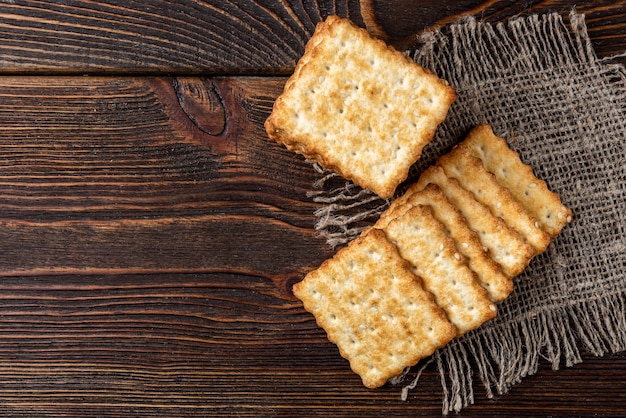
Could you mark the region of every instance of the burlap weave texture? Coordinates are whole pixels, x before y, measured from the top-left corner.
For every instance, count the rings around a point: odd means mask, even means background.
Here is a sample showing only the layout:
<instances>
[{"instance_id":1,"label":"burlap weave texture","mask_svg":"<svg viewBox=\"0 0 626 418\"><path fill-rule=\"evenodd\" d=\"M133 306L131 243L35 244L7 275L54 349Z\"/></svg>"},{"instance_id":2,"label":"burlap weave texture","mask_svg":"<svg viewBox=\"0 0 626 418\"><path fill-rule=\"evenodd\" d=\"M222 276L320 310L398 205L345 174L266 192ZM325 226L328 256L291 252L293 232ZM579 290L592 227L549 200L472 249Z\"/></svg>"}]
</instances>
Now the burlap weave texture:
<instances>
[{"instance_id":1,"label":"burlap weave texture","mask_svg":"<svg viewBox=\"0 0 626 418\"><path fill-rule=\"evenodd\" d=\"M572 11L568 17L552 14L517 17L497 26L466 18L439 31L423 34L416 47L407 53L420 63L448 81L457 91L458 97L433 141L413 168L406 185L415 180L423 170L463 138L472 127L480 123L489 123L521 156L574 213L574 219L551 244L546 252L535 258L523 274L516 278L514 294L501 304L496 319L436 352L432 359L440 370L444 389L443 412L457 411L474 402L475 377L482 383L488 397L504 393L526 376L535 373L542 358L555 369L580 362L583 351L599 355L626 350L626 123L626 73L623 67L597 58L590 43L583 16ZM372 224L388 203L340 178L320 170L320 180L310 195L324 206L318 211L317 229L330 245L340 245L355 237L363 228ZM403 396L418 383L412 370L400 384L404 385Z\"/></svg>"}]
</instances>

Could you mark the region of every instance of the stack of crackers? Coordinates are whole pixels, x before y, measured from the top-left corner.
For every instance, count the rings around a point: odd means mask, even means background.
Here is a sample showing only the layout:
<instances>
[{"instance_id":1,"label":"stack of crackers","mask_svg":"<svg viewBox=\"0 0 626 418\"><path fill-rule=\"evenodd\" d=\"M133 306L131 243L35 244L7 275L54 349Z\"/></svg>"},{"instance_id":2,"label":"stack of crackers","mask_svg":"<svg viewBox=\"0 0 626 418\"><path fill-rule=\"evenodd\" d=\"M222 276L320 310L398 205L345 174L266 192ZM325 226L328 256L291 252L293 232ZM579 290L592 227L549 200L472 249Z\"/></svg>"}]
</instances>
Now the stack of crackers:
<instances>
[{"instance_id":1,"label":"stack of crackers","mask_svg":"<svg viewBox=\"0 0 626 418\"><path fill-rule=\"evenodd\" d=\"M496 304L506 299L514 289L514 279L536 255L544 251L551 241L572 218L572 213L550 189L487 124L475 127L464 140L422 173L403 195L398 197L371 227L293 287L295 293L368 388L376 388L452 340L496 317ZM345 19L332 16L319 25L265 125L272 139L371 190L385 198L391 197L445 116L456 95L446 83Z\"/></svg>"}]
</instances>

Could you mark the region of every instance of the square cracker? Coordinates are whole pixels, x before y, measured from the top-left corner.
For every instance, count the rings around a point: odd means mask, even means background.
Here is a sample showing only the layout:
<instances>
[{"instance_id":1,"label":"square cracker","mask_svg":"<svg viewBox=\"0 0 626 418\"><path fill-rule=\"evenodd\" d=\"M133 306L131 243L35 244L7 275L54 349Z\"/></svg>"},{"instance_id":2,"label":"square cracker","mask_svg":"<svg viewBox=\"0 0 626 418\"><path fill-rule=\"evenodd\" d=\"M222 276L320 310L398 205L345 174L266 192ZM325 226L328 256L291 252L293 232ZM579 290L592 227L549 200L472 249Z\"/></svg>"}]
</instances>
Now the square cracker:
<instances>
[{"instance_id":1,"label":"square cracker","mask_svg":"<svg viewBox=\"0 0 626 418\"><path fill-rule=\"evenodd\" d=\"M467 260L469 268L476 273L480 283L489 293L490 299L494 302L500 302L507 298L513 290L513 280L504 274L499 266L489 255L481 243L476 232L469 227L459 211L449 200L437 184L429 184L421 191L411 190L400 198L396 199L382 215L374 227L384 228L392 220L402 215L414 206L421 205L429 206L435 218L444 225L449 236L454 240L457 249Z\"/></svg>"},{"instance_id":2,"label":"square cracker","mask_svg":"<svg viewBox=\"0 0 626 418\"><path fill-rule=\"evenodd\" d=\"M423 147L432 140L437 126L443 121L456 94L448 84L380 40L374 38L347 19L331 16L318 25L283 92L276 100L271 114L264 124L267 134L274 141L373 192L383 198L392 198L397 186L407 177L410 166L420 157Z\"/></svg>"},{"instance_id":3,"label":"square cracker","mask_svg":"<svg viewBox=\"0 0 626 418\"><path fill-rule=\"evenodd\" d=\"M496 136L490 126L484 124L473 128L463 142L471 151L474 156L481 159L486 169L494 175L499 183L510 190L513 197L524 206L529 213L538 220L540 227L552 237L556 236L566 224L572 221L572 211L562 204L559 195L549 190L545 181L538 179L534 174L532 167L522 162L518 153L511 149L503 138Z\"/></svg>"},{"instance_id":4,"label":"square cracker","mask_svg":"<svg viewBox=\"0 0 626 418\"><path fill-rule=\"evenodd\" d=\"M529 214L521 204L514 198L509 190L498 183L496 177L485 169L481 160L473 156L470 150L465 144L461 143L448 153L438 159L437 164L443 167L448 177L454 178L467 190L473 193L476 200L487 206L494 215L503 219L508 226L519 233L533 248L537 254L543 252L550 243L551 236L541 229L537 220ZM509 166L509 171L513 169Z\"/></svg>"},{"instance_id":5,"label":"square cracker","mask_svg":"<svg viewBox=\"0 0 626 418\"><path fill-rule=\"evenodd\" d=\"M445 195L462 214L470 228L476 232L482 245L488 249L490 255L500 266L505 274L510 277L514 277L523 271L534 255L534 250L517 232L510 229L501 218L494 216L486 206L476 200L473 194L461 186L456 179L447 177L443 169L438 166L431 166L422 173L418 181L409 188L411 192L425 188L429 184L437 184Z\"/></svg>"},{"instance_id":6,"label":"square cracker","mask_svg":"<svg viewBox=\"0 0 626 418\"><path fill-rule=\"evenodd\" d=\"M294 293L304 303L304 307L315 316L317 322L326 332L329 340L337 345L342 356L348 360L353 371L361 376L364 385L369 388L381 387L388 379L401 373L405 367L411 366L451 340L456 335L456 328L447 319L443 310L435 304L433 296L422 288L419 278L412 274L406 261L401 258L396 247L387 240L384 233L378 229L372 229L337 252L335 256L307 275L304 280L293 287Z\"/></svg>"},{"instance_id":7,"label":"square cracker","mask_svg":"<svg viewBox=\"0 0 626 418\"><path fill-rule=\"evenodd\" d=\"M422 279L424 288L434 295L436 303L443 308L449 319L457 328L457 336L478 327L485 322L495 317L497 311L496 307L488 297L488 293L479 283L475 273L469 268L464 258L458 253L454 242L447 234L443 225L435 219L430 208L426 206L418 205L408 210L405 214L391 221L384 229L388 239L397 246L401 257L409 261L415 274Z\"/></svg>"}]
</instances>

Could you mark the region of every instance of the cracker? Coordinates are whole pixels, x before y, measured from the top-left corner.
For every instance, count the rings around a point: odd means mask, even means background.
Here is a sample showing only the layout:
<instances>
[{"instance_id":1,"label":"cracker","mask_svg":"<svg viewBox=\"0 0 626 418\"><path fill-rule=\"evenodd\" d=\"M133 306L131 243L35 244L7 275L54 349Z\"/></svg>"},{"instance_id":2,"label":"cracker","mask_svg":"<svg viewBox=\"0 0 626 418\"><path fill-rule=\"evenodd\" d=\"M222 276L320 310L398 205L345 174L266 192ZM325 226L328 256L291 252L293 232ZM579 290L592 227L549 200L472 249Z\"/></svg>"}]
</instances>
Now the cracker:
<instances>
[{"instance_id":1,"label":"cracker","mask_svg":"<svg viewBox=\"0 0 626 418\"><path fill-rule=\"evenodd\" d=\"M442 166L447 176L454 178L467 190L473 193L476 199L489 208L494 215L502 218L509 227L519 233L525 240L531 244L537 254L543 252L550 243L551 236L541 229L537 220L528 213L521 204L514 199L509 190L498 183L494 175L488 172L484 167L481 160L473 156L468 148L462 142L450 152L440 157L437 164Z\"/></svg>"},{"instance_id":2,"label":"cracker","mask_svg":"<svg viewBox=\"0 0 626 418\"><path fill-rule=\"evenodd\" d=\"M444 119L456 95L453 89L436 76L346 19L331 15L317 27L283 92L276 101L271 114L265 123L267 134L274 141L373 192L383 198L392 197L397 186L407 177L410 166L420 157L423 147L432 140L437 127Z\"/></svg>"},{"instance_id":3,"label":"cracker","mask_svg":"<svg viewBox=\"0 0 626 418\"><path fill-rule=\"evenodd\" d=\"M422 278L424 288L434 295L436 303L443 308L449 319L457 328L459 336L475 328L496 316L496 307L489 298L487 292L479 283L475 274L468 266L463 256L458 253L454 242L447 234L442 224L436 220L427 206L418 205L413 207L401 216L392 220L384 229L388 239L398 247L400 255L410 263L415 274Z\"/></svg>"},{"instance_id":4,"label":"cracker","mask_svg":"<svg viewBox=\"0 0 626 418\"><path fill-rule=\"evenodd\" d=\"M381 230L373 229L337 252L335 256L307 275L304 280L293 287L294 293L304 303L304 307L315 316L317 322L326 332L329 340L337 345L342 356L348 360L353 371L361 376L364 386L371 388L382 386L388 379L401 373L405 367L411 366L454 338L457 329L448 321L443 310L435 304L433 296L423 289L419 278L412 274L406 261L401 258L395 246L388 241Z\"/></svg>"},{"instance_id":5,"label":"cracker","mask_svg":"<svg viewBox=\"0 0 626 418\"><path fill-rule=\"evenodd\" d=\"M489 251L489 255L499 264L502 270L507 276L512 277L520 274L530 261L535 252L528 243L524 241L518 233L510 229L501 218L495 217L486 206L476 200L473 194L462 187L457 180L448 178L442 168L438 166L432 166L424 171L416 183L409 188L410 193L421 190L431 183L438 185L449 200L462 214L470 228L476 232L482 245Z\"/></svg>"},{"instance_id":6,"label":"cracker","mask_svg":"<svg viewBox=\"0 0 626 418\"><path fill-rule=\"evenodd\" d=\"M503 138L496 136L489 125L479 125L472 130L463 142L470 150L474 156L481 159L483 164L488 171L494 174L500 184L509 189L514 199L521 203L528 212L539 222L539 226L552 237L558 235L564 226L572 220L572 211L562 204L559 195L549 190L546 182L536 177L531 166L522 162L518 153L511 149Z\"/></svg>"},{"instance_id":7,"label":"cracker","mask_svg":"<svg viewBox=\"0 0 626 418\"><path fill-rule=\"evenodd\" d=\"M468 265L476 274L481 285L488 291L490 299L494 302L500 302L507 298L513 290L513 281L503 273L499 266L489 255L482 245L475 231L470 228L461 214L457 209L446 197L437 184L429 184L423 190L405 194L403 199L396 199L381 216L375 227L383 228L393 219L400 216L414 206L419 205L429 205L435 218L444 225L450 237L454 240L457 250L467 259Z\"/></svg>"}]
</instances>

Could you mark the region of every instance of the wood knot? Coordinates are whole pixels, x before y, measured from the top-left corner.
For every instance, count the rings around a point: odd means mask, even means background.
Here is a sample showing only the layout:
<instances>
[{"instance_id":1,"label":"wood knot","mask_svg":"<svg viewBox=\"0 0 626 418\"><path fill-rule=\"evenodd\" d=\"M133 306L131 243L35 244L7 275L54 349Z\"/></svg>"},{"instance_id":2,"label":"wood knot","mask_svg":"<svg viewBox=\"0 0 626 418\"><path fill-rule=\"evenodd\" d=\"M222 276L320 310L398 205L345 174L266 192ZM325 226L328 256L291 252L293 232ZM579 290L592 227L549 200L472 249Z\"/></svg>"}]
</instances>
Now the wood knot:
<instances>
[{"instance_id":1,"label":"wood knot","mask_svg":"<svg viewBox=\"0 0 626 418\"><path fill-rule=\"evenodd\" d=\"M276 285L279 290L284 294L291 298L295 298L293 291L293 286L304 278L305 274L298 272L292 272L286 274L273 276L272 279Z\"/></svg>"},{"instance_id":2,"label":"wood knot","mask_svg":"<svg viewBox=\"0 0 626 418\"><path fill-rule=\"evenodd\" d=\"M215 136L221 135L225 131L226 125L226 109L222 99L216 87L210 79L191 77L179 77L174 80L174 87L178 101L182 109L192 122L202 131L210 135Z\"/></svg>"}]
</instances>

